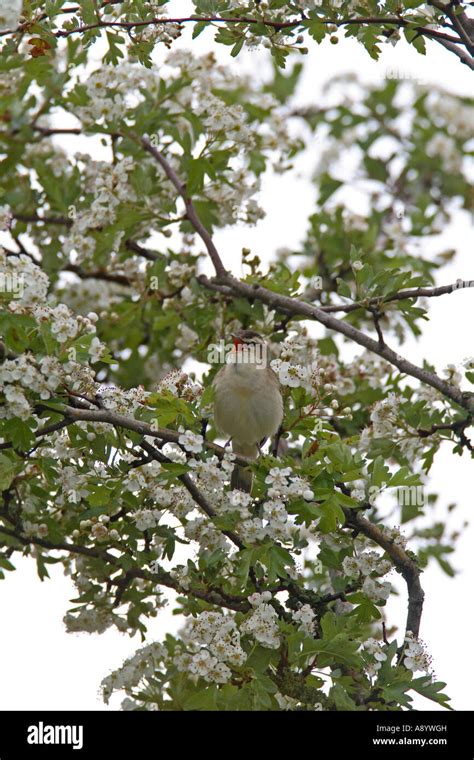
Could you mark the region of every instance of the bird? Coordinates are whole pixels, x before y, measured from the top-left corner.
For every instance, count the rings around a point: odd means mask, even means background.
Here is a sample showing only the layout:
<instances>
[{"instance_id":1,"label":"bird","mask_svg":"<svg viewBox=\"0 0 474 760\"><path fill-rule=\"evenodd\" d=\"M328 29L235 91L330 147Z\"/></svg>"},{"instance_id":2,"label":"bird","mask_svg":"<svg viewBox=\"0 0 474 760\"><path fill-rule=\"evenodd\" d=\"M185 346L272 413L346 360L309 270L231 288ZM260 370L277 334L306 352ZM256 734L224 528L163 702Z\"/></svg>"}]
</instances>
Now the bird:
<instances>
[{"instance_id":1,"label":"bird","mask_svg":"<svg viewBox=\"0 0 474 760\"><path fill-rule=\"evenodd\" d=\"M267 342L257 331L247 329L238 331L232 334L233 348L226 358L226 362L216 375L213 382L214 394L214 404L213 413L215 426L218 432L232 441L232 449L235 454L254 459L258 457L260 446L265 439L276 434L280 427L283 417L283 399L277 375L269 365L269 352ZM235 464L231 477L231 488L251 493L253 477L251 470Z\"/></svg>"}]
</instances>

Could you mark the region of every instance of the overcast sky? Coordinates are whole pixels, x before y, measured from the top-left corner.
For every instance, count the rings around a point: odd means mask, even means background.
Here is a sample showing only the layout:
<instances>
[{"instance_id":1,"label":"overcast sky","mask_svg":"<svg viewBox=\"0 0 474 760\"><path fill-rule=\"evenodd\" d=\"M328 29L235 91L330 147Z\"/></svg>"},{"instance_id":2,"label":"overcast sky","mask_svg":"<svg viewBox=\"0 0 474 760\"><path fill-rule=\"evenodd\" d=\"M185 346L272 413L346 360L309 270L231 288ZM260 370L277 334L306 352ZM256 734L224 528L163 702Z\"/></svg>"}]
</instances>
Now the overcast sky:
<instances>
[{"instance_id":1,"label":"overcast sky","mask_svg":"<svg viewBox=\"0 0 474 760\"><path fill-rule=\"evenodd\" d=\"M2 623L0 631L0 709L105 709L99 694L100 680L140 646L139 637L130 638L113 630L100 635L66 634L62 619L76 590L56 566L50 569L52 580L41 583L37 576L34 562L16 557L17 572L7 574L7 580L0 584ZM436 675L446 681L455 709L473 709L474 703L466 672L471 666L472 628L471 600L474 586L474 564L472 560L474 530L471 525L463 534L453 561L460 574L452 580L432 564L422 576L426 597L421 633L433 658ZM407 76L432 82L456 93L469 95L472 90L471 74L456 58L434 43L428 43L429 55L424 59L402 42L395 48L385 44L381 60L376 64L357 43L346 40L335 46L328 43L310 45L301 97L304 102L312 101L317 105L324 82L334 75L345 72L356 72L362 80L370 83L397 69ZM264 183L260 201L268 215L254 228L239 227L217 232L215 241L224 253L225 264L239 274L234 262L239 261L242 247L249 247L265 260L270 258L276 249L297 244L305 235L307 217L314 211L314 190L297 168L292 176L273 177ZM408 339L402 350L403 355L418 364L426 356L440 369L448 363L458 363L473 353L472 336L472 288L430 301L430 319L420 340ZM426 491L440 493L438 509L442 512L448 503L458 502L460 506L453 514L452 527L460 526L472 513L472 472L469 459L450 456L450 446L446 445L436 459ZM445 244L460 251L454 263L443 269L438 285L452 282L459 277L474 280L472 252L472 221L467 214L461 214L456 224L445 233ZM219 60L240 69L261 71L263 51L246 52L236 60L230 58L227 48L213 44L209 31L192 42L189 26L177 45L202 52L214 49ZM159 639L168 631L176 631L180 624L169 608L150 624L150 636ZM403 625L406 611L405 588L400 584L401 596L389 603L389 619ZM434 704L421 698L416 701L417 709L430 709ZM187 2L170 3L170 16L174 5L184 14ZM116 708L121 700L116 698L110 704ZM85 148L76 144L72 150Z\"/></svg>"}]
</instances>

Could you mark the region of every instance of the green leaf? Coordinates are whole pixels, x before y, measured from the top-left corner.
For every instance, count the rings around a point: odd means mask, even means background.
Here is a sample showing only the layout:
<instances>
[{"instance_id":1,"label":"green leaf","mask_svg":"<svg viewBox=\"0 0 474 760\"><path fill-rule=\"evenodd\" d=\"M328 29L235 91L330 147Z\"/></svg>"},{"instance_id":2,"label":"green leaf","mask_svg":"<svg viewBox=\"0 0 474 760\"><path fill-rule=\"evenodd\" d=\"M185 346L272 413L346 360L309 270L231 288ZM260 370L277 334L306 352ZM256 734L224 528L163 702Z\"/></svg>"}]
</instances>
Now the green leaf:
<instances>
[{"instance_id":1,"label":"green leaf","mask_svg":"<svg viewBox=\"0 0 474 760\"><path fill-rule=\"evenodd\" d=\"M450 697L441 691L446 687L446 683L438 681L432 682L430 677L415 678L411 683L411 687L418 693L427 698L440 704L447 709L452 710L453 708L448 704Z\"/></svg>"},{"instance_id":2,"label":"green leaf","mask_svg":"<svg viewBox=\"0 0 474 760\"><path fill-rule=\"evenodd\" d=\"M209 24L206 22L199 22L194 25L194 26L192 34L192 38L194 39L198 37L204 30Z\"/></svg>"},{"instance_id":3,"label":"green leaf","mask_svg":"<svg viewBox=\"0 0 474 760\"><path fill-rule=\"evenodd\" d=\"M368 174L370 178L383 182L387 181L388 173L386 165L382 160L365 156L364 159L364 164Z\"/></svg>"},{"instance_id":4,"label":"green leaf","mask_svg":"<svg viewBox=\"0 0 474 760\"><path fill-rule=\"evenodd\" d=\"M103 506L110 503L112 496L111 490L104 485L100 486L95 486L93 491L87 496L87 500L90 505L94 507L99 506Z\"/></svg>"},{"instance_id":5,"label":"green leaf","mask_svg":"<svg viewBox=\"0 0 474 760\"><path fill-rule=\"evenodd\" d=\"M349 284L343 279L338 277L336 281L338 285L338 294L346 298L352 299L352 293Z\"/></svg>"},{"instance_id":6,"label":"green leaf","mask_svg":"<svg viewBox=\"0 0 474 760\"><path fill-rule=\"evenodd\" d=\"M328 32L327 31L327 25L317 20L312 20L304 25L307 25L309 35L319 44L320 44Z\"/></svg>"},{"instance_id":7,"label":"green leaf","mask_svg":"<svg viewBox=\"0 0 474 760\"><path fill-rule=\"evenodd\" d=\"M202 711L215 711L218 709L217 705L218 689L216 685L212 684L206 684L206 688L201 688L198 693L194 694L183 701L183 709L187 711L195 710Z\"/></svg>"},{"instance_id":8,"label":"green leaf","mask_svg":"<svg viewBox=\"0 0 474 760\"><path fill-rule=\"evenodd\" d=\"M15 567L6 557L0 556L0 568L2 568L8 571L14 571Z\"/></svg>"},{"instance_id":9,"label":"green leaf","mask_svg":"<svg viewBox=\"0 0 474 760\"><path fill-rule=\"evenodd\" d=\"M248 658L246 662L246 666L258 672L263 674L267 669L271 663L276 664L279 658L278 652L267 647L257 645Z\"/></svg>"},{"instance_id":10,"label":"green leaf","mask_svg":"<svg viewBox=\"0 0 474 760\"><path fill-rule=\"evenodd\" d=\"M21 464L11 460L7 454L0 453L0 492L8 489L12 483L16 475L21 468Z\"/></svg>"},{"instance_id":11,"label":"green leaf","mask_svg":"<svg viewBox=\"0 0 474 760\"><path fill-rule=\"evenodd\" d=\"M315 640L307 643L305 642L304 650L301 656L307 657L311 655L318 655L318 663L319 667L326 667L334 665L342 665L357 668L361 666L361 658L357 651L359 644L357 641L351 641L345 633L337 633L334 637L329 639Z\"/></svg>"},{"instance_id":12,"label":"green leaf","mask_svg":"<svg viewBox=\"0 0 474 760\"><path fill-rule=\"evenodd\" d=\"M426 45L424 37L418 31L411 29L407 28L403 30L405 37L409 43L413 45L420 54L425 55L426 53Z\"/></svg>"},{"instance_id":13,"label":"green leaf","mask_svg":"<svg viewBox=\"0 0 474 760\"><path fill-rule=\"evenodd\" d=\"M374 461L372 465L371 472L371 483L377 487L381 487L383 483L387 484L390 480L390 472L388 468L384 463L382 456L378 456Z\"/></svg>"},{"instance_id":14,"label":"green leaf","mask_svg":"<svg viewBox=\"0 0 474 760\"><path fill-rule=\"evenodd\" d=\"M421 484L420 476L417 474L412 474L407 466L402 466L397 472L393 474L388 483L389 487L400 486L415 486Z\"/></svg>"},{"instance_id":15,"label":"green leaf","mask_svg":"<svg viewBox=\"0 0 474 760\"><path fill-rule=\"evenodd\" d=\"M287 577L288 573L288 568L294 568L294 560L289 551L278 545L271 545L260 559L263 564L267 567L269 579L270 583L278 577Z\"/></svg>"},{"instance_id":16,"label":"green leaf","mask_svg":"<svg viewBox=\"0 0 474 760\"><path fill-rule=\"evenodd\" d=\"M343 525L345 521L345 516L343 510L333 495L315 508L320 515L318 529L323 533L331 533L335 531L339 525Z\"/></svg>"},{"instance_id":17,"label":"green leaf","mask_svg":"<svg viewBox=\"0 0 474 760\"><path fill-rule=\"evenodd\" d=\"M189 193L192 194L202 189L204 183L204 179L206 171L206 161L202 159L192 159L186 164L187 181L186 185Z\"/></svg>"},{"instance_id":18,"label":"green leaf","mask_svg":"<svg viewBox=\"0 0 474 760\"><path fill-rule=\"evenodd\" d=\"M239 40L235 43L233 47L232 46L231 55L232 57L236 57L238 55L242 48L245 41L245 37L246 36L242 35Z\"/></svg>"},{"instance_id":19,"label":"green leaf","mask_svg":"<svg viewBox=\"0 0 474 760\"><path fill-rule=\"evenodd\" d=\"M354 594L347 597L349 602L354 603L357 601L361 602L350 612L350 615L356 618L361 623L369 623L382 617L382 615L378 607L370 600L362 594Z\"/></svg>"},{"instance_id":20,"label":"green leaf","mask_svg":"<svg viewBox=\"0 0 474 760\"><path fill-rule=\"evenodd\" d=\"M31 448L35 442L36 438L32 429L30 426L35 424L33 420L26 421L16 418L5 420L2 427L4 436L7 440L13 444L14 448L24 452Z\"/></svg>"},{"instance_id":21,"label":"green leaf","mask_svg":"<svg viewBox=\"0 0 474 760\"><path fill-rule=\"evenodd\" d=\"M296 63L288 74L286 76L276 65L274 68L274 77L273 82L265 87L265 89L275 95L280 102L283 103L287 101L294 93L298 84L303 68L302 63Z\"/></svg>"},{"instance_id":22,"label":"green leaf","mask_svg":"<svg viewBox=\"0 0 474 760\"><path fill-rule=\"evenodd\" d=\"M106 34L109 46L109 51L105 54L104 61L112 64L115 66L118 64L121 58L124 58L124 54L120 46L124 45L124 41L123 37L118 34L107 31Z\"/></svg>"},{"instance_id":23,"label":"green leaf","mask_svg":"<svg viewBox=\"0 0 474 760\"><path fill-rule=\"evenodd\" d=\"M213 402L214 398L215 391L213 385L207 386L202 394L200 401L200 407L201 409L209 405Z\"/></svg>"},{"instance_id":24,"label":"green leaf","mask_svg":"<svg viewBox=\"0 0 474 760\"><path fill-rule=\"evenodd\" d=\"M175 478L189 471L190 467L184 464L171 462L172 463L164 463L161 465L162 469L159 476L161 478Z\"/></svg>"},{"instance_id":25,"label":"green leaf","mask_svg":"<svg viewBox=\"0 0 474 760\"><path fill-rule=\"evenodd\" d=\"M334 702L338 711L355 711L357 708L356 704L343 687L339 684L334 684L331 688L329 692L329 699L332 699Z\"/></svg>"},{"instance_id":26,"label":"green leaf","mask_svg":"<svg viewBox=\"0 0 474 760\"><path fill-rule=\"evenodd\" d=\"M318 201L321 206L334 194L338 188L342 186L342 181L335 179L325 172L320 176L319 181L319 192Z\"/></svg>"}]
</instances>

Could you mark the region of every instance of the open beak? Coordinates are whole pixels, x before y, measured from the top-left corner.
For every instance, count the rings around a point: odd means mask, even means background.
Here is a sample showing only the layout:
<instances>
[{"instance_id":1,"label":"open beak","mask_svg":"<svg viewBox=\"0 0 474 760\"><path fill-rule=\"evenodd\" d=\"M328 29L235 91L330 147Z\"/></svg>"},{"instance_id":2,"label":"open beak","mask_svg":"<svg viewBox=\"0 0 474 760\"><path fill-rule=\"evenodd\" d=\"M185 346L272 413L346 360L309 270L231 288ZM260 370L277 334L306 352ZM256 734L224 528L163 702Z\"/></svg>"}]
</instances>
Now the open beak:
<instances>
[{"instance_id":1,"label":"open beak","mask_svg":"<svg viewBox=\"0 0 474 760\"><path fill-rule=\"evenodd\" d=\"M244 342L236 335L232 333L230 334L232 338L235 350L238 350L238 346L241 345L243 345Z\"/></svg>"}]
</instances>

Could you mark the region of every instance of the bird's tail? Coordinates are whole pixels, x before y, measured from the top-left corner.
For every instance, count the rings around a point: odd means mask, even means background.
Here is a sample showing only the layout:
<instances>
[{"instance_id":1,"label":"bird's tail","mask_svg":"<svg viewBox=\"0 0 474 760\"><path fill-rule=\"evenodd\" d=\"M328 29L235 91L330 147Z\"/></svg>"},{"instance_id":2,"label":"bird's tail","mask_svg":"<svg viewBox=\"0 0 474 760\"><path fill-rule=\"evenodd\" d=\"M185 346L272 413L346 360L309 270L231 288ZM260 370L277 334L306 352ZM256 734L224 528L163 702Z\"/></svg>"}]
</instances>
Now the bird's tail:
<instances>
[{"instance_id":1,"label":"bird's tail","mask_svg":"<svg viewBox=\"0 0 474 760\"><path fill-rule=\"evenodd\" d=\"M231 488L240 490L249 493L251 493L253 474L248 468L235 464L231 477ZM233 440L232 444L233 452L237 455L244 456L253 459L257 458L259 451L257 443L253 444L243 443Z\"/></svg>"}]
</instances>

